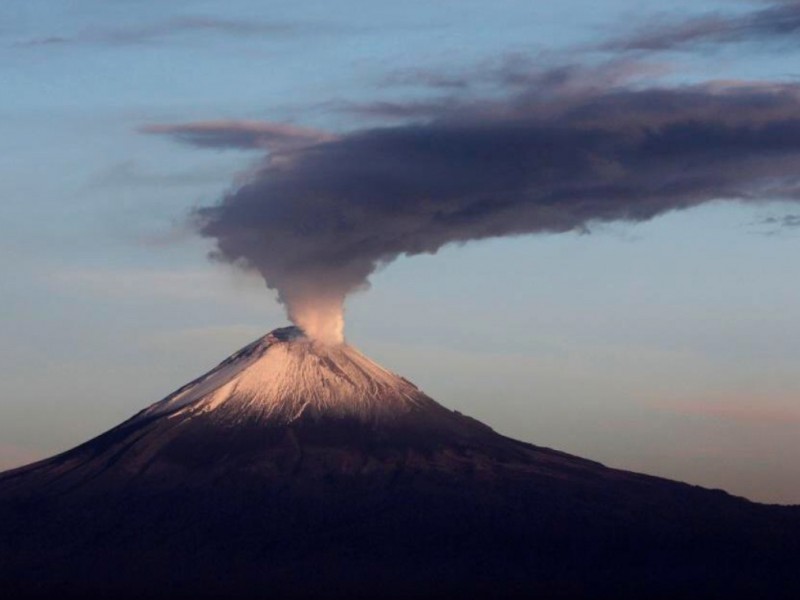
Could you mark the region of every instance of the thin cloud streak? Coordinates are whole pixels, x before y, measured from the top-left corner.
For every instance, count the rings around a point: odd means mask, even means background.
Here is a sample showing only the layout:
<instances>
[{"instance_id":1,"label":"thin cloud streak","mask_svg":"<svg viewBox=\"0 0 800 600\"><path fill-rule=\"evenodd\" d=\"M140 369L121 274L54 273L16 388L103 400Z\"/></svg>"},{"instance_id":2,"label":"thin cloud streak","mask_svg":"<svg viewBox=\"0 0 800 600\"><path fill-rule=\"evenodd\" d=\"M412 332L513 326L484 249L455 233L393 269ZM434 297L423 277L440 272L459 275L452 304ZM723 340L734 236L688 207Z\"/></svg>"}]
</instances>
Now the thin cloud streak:
<instances>
[{"instance_id":1,"label":"thin cloud streak","mask_svg":"<svg viewBox=\"0 0 800 600\"><path fill-rule=\"evenodd\" d=\"M781 217L768 217L758 222L761 224L775 226L782 228L795 228L800 227L800 215L794 214L789 215L785 215Z\"/></svg>"},{"instance_id":2,"label":"thin cloud streak","mask_svg":"<svg viewBox=\"0 0 800 600\"><path fill-rule=\"evenodd\" d=\"M647 27L629 36L614 40L605 44L603 48L609 50L617 50L660 51L682 49L690 49L705 45L723 45L754 42L762 42L796 44L800 30L800 2L792 1L773 2L766 7L736 15L721 13L708 14L669 24Z\"/></svg>"},{"instance_id":3,"label":"thin cloud streak","mask_svg":"<svg viewBox=\"0 0 800 600\"><path fill-rule=\"evenodd\" d=\"M234 37L285 37L324 31L329 28L321 25L273 22L254 20L240 20L203 16L183 16L146 24L112 27L99 26L87 28L71 35L51 35L17 42L13 46L22 47L51 46L58 45L101 45L116 46L137 45L176 37L206 33Z\"/></svg>"},{"instance_id":4,"label":"thin cloud streak","mask_svg":"<svg viewBox=\"0 0 800 600\"><path fill-rule=\"evenodd\" d=\"M750 224L758 228L753 233L769 237L771 237L794 234L800 227L800 215L796 214L788 214L781 216L770 216L759 219Z\"/></svg>"},{"instance_id":5,"label":"thin cloud streak","mask_svg":"<svg viewBox=\"0 0 800 600\"><path fill-rule=\"evenodd\" d=\"M165 135L183 143L200 147L223 149L256 149L280 151L284 152L331 140L335 138L332 134L315 129L271 122L236 120L215 120L177 124L156 124L139 127L140 133Z\"/></svg>"},{"instance_id":6,"label":"thin cloud streak","mask_svg":"<svg viewBox=\"0 0 800 600\"><path fill-rule=\"evenodd\" d=\"M398 100L380 100L367 103L347 102L332 106L334 110L373 120L411 122L441 117L456 118L459 114L472 115L482 108L488 112L502 110L502 102L509 102L509 94L519 94L519 98L532 97L542 106L547 100L555 105L572 102L589 94L608 93L614 90L628 90L671 72L672 66L660 61L634 61L627 58L617 58L591 65L572 62L547 63L539 59L511 53L497 60L485 62L475 68L476 73L471 79L465 74L453 78L465 82L460 93L408 101ZM438 91L443 87L431 82L436 79L434 72L407 72L401 73L403 81ZM474 90L486 88L493 94L477 95ZM391 84L392 78L383 81L387 85Z\"/></svg>"},{"instance_id":7,"label":"thin cloud streak","mask_svg":"<svg viewBox=\"0 0 800 600\"><path fill-rule=\"evenodd\" d=\"M468 72L443 72L427 69L414 69L397 71L382 79L381 84L386 87L403 86L416 86L439 91L446 90L458 92L463 99L470 89L487 86L505 92L512 90L538 87L543 93L555 94L589 88L614 87L669 73L671 69L669 64L659 61L632 60L623 56L590 65L567 60L563 54L555 56L545 53L529 55L516 52L505 54L498 58L481 62Z\"/></svg>"}]
</instances>

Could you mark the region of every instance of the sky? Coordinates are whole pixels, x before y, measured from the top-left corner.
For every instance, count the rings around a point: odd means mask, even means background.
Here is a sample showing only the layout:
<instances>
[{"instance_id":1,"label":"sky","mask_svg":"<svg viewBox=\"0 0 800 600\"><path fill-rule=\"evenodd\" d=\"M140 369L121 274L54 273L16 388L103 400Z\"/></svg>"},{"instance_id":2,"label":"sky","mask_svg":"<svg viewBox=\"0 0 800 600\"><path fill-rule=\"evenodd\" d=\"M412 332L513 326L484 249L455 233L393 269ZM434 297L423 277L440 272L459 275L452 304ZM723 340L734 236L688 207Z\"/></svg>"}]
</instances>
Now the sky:
<instances>
[{"instance_id":1,"label":"sky","mask_svg":"<svg viewBox=\"0 0 800 600\"><path fill-rule=\"evenodd\" d=\"M250 190L273 195L276 180L292 206L301 206L307 190L337 190L322 210L357 210L362 193L372 201L366 224L379 249L367 258L369 289L347 294L345 335L350 342L448 407L477 417L503 434L628 469L690 482L766 502L800 503L800 369L799 213L796 168L800 165L800 5L794 1L638 2L623 0L380 2L331 2L91 0L9 0L0 6L0 280L0 468L17 466L72 447L110 428L204 372L246 343L287 322L285 310L261 278L301 250L293 237L267 248L233 244ZM456 207L432 227L426 202ZM444 140L419 160L407 148L421 141ZM253 215L260 228L282 223L259 208ZM248 272L230 264L243 256L258 266ZM211 226L197 227L197 214L212 215ZM503 215L484 201L503 197ZM408 218L396 236L398 206Z\"/></svg>"}]
</instances>

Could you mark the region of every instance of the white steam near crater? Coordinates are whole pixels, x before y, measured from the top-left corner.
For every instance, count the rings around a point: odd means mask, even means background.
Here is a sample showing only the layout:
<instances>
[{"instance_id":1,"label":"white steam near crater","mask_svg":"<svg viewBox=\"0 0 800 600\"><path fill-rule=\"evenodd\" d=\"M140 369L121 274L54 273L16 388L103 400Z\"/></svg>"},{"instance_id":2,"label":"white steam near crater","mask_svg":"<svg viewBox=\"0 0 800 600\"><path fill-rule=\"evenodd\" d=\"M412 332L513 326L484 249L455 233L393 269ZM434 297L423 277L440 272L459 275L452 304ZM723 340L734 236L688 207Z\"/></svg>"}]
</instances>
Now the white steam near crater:
<instances>
[{"instance_id":1,"label":"white steam near crater","mask_svg":"<svg viewBox=\"0 0 800 600\"><path fill-rule=\"evenodd\" d=\"M290 296L283 299L287 307L288 315L292 322L299 326L308 337L318 342L329 345L336 345L344 343L344 295L337 295L301 296L295 299Z\"/></svg>"}]
</instances>

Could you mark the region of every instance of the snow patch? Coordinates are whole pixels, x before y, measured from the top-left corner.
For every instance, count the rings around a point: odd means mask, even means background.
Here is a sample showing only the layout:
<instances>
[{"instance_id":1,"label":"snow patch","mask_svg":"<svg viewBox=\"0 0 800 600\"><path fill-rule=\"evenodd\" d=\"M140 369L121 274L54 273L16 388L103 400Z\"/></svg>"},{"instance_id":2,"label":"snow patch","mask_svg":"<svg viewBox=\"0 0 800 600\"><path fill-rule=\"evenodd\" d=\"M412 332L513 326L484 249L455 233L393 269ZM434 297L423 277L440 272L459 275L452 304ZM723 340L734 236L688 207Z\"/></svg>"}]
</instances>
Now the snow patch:
<instances>
[{"instance_id":1,"label":"snow patch","mask_svg":"<svg viewBox=\"0 0 800 600\"><path fill-rule=\"evenodd\" d=\"M140 413L135 419L165 416L210 414L214 418L233 423L248 419L289 423L309 413L358 418L365 421L376 422L385 421L435 403L409 382L368 359L354 348L345 344L330 346L307 339L295 328L282 328L274 331L239 351L205 375Z\"/></svg>"}]
</instances>

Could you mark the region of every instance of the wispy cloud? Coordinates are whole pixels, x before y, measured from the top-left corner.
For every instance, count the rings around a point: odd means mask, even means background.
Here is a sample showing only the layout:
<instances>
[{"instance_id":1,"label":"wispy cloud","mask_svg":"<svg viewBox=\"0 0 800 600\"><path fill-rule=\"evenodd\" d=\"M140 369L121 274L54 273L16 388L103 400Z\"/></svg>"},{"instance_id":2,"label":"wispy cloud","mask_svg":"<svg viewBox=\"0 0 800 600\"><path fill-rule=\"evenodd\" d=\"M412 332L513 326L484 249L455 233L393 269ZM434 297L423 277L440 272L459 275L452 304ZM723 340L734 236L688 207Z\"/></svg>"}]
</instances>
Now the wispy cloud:
<instances>
[{"instance_id":1,"label":"wispy cloud","mask_svg":"<svg viewBox=\"0 0 800 600\"><path fill-rule=\"evenodd\" d=\"M777 217L767 217L759 222L761 224L774 226L782 228L795 228L800 227L800 215L793 214Z\"/></svg>"},{"instance_id":2,"label":"wispy cloud","mask_svg":"<svg viewBox=\"0 0 800 600\"><path fill-rule=\"evenodd\" d=\"M406 85L415 86L421 85L426 87L435 88L462 90L469 87L473 82L468 78L457 74L445 73L432 69L415 68L399 70L391 73L382 78L381 82L385 85L390 86L402 86Z\"/></svg>"},{"instance_id":3,"label":"wispy cloud","mask_svg":"<svg viewBox=\"0 0 800 600\"><path fill-rule=\"evenodd\" d=\"M515 88L519 89L540 87L543 92L552 93L572 91L577 87L613 87L669 73L671 66L662 61L632 60L624 55L594 64L583 64L560 54L555 56L547 53L527 54L513 52L491 59L482 61L467 71L440 71L432 69L408 69L396 71L383 78L380 83L385 86L418 86L440 91L448 91L463 97L469 89L494 86L503 92Z\"/></svg>"},{"instance_id":4,"label":"wispy cloud","mask_svg":"<svg viewBox=\"0 0 800 600\"><path fill-rule=\"evenodd\" d=\"M17 42L13 46L22 47L51 46L73 43L73 39L68 37L58 36L45 36L47 37L34 38Z\"/></svg>"},{"instance_id":5,"label":"wispy cloud","mask_svg":"<svg viewBox=\"0 0 800 600\"><path fill-rule=\"evenodd\" d=\"M795 0L771 1L766 6L742 13L732 14L721 12L703 15L665 24L661 23L645 27L634 33L609 42L603 47L613 50L628 50L659 51L677 49L688 49L703 45L720 45L753 42L763 42L797 44L800 31L800 3Z\"/></svg>"},{"instance_id":6,"label":"wispy cloud","mask_svg":"<svg viewBox=\"0 0 800 600\"><path fill-rule=\"evenodd\" d=\"M653 81L671 72L672 66L662 61L633 60L625 56L591 64L562 61L563 57L541 56L527 56L512 52L496 59L481 62L470 71L457 74L420 70L400 71L381 81L383 86L414 85L433 91L434 95L412 100L379 100L368 102L342 102L328 107L334 110L372 119L399 121L410 121L440 117L458 118L460 114L474 114L482 105L487 113L495 111L505 103L511 106L514 96L520 101L533 97L541 106L547 99L556 105L562 102L570 102L580 95L609 93L617 89L624 91L644 83L652 85ZM441 85L438 80L453 80L453 85Z\"/></svg>"},{"instance_id":7,"label":"wispy cloud","mask_svg":"<svg viewBox=\"0 0 800 600\"><path fill-rule=\"evenodd\" d=\"M171 137L180 142L200 147L224 149L253 149L285 151L332 140L336 137L331 134L320 130L279 123L260 121L230 120L216 120L175 124L156 124L139 127L141 133L164 135Z\"/></svg>"},{"instance_id":8,"label":"wispy cloud","mask_svg":"<svg viewBox=\"0 0 800 600\"><path fill-rule=\"evenodd\" d=\"M236 37L284 37L329 30L331 28L320 25L265 21L256 19L250 20L233 19L205 16L180 16L156 22L118 26L109 26L101 25L86 28L72 34L57 34L18 41L14 46L25 47L65 45L136 45L183 36L207 34Z\"/></svg>"},{"instance_id":9,"label":"wispy cloud","mask_svg":"<svg viewBox=\"0 0 800 600\"><path fill-rule=\"evenodd\" d=\"M768 216L754 221L749 225L756 228L752 232L758 234L769 237L780 236L792 232L796 232L800 226L800 215L796 214L787 214L779 216Z\"/></svg>"}]
</instances>

